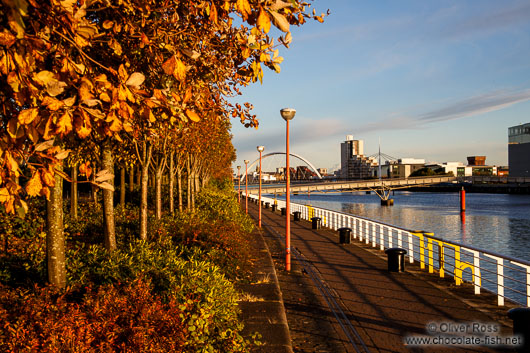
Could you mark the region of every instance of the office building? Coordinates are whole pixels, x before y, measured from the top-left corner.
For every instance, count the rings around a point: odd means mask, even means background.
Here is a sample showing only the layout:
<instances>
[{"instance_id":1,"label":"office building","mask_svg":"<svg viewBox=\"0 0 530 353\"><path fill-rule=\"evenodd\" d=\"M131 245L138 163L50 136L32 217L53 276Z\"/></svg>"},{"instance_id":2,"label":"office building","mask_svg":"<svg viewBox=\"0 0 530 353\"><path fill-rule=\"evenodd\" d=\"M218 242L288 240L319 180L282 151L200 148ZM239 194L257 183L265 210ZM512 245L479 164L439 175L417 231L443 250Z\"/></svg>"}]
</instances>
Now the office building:
<instances>
[{"instance_id":1,"label":"office building","mask_svg":"<svg viewBox=\"0 0 530 353\"><path fill-rule=\"evenodd\" d=\"M354 140L353 135L347 135L345 140L341 145L341 170L340 177L346 179L358 179L371 178L373 175L373 169L377 166L377 162L375 159L364 156L364 140Z\"/></svg>"},{"instance_id":2,"label":"office building","mask_svg":"<svg viewBox=\"0 0 530 353\"><path fill-rule=\"evenodd\" d=\"M526 123L508 128L508 153L509 175L511 177L530 177L530 123Z\"/></svg>"}]
</instances>

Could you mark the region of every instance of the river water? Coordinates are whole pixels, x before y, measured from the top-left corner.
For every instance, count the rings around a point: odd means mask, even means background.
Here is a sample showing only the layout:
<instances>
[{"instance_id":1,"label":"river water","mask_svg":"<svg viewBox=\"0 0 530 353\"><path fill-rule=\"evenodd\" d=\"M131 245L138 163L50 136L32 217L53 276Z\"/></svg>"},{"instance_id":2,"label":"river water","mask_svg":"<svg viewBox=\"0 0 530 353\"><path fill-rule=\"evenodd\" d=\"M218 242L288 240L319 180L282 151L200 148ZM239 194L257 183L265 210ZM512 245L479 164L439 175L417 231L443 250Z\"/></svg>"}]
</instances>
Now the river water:
<instances>
[{"instance_id":1,"label":"river water","mask_svg":"<svg viewBox=\"0 0 530 353\"><path fill-rule=\"evenodd\" d=\"M459 193L443 193L396 191L393 196L394 206L381 206L379 197L373 193L369 194L357 192L351 193L318 193L291 195L292 202L300 203L351 214L379 221L404 228L433 232L435 236L513 257L530 261L530 195L489 194L473 193L466 193L466 210L464 220L460 213Z\"/></svg>"}]
</instances>

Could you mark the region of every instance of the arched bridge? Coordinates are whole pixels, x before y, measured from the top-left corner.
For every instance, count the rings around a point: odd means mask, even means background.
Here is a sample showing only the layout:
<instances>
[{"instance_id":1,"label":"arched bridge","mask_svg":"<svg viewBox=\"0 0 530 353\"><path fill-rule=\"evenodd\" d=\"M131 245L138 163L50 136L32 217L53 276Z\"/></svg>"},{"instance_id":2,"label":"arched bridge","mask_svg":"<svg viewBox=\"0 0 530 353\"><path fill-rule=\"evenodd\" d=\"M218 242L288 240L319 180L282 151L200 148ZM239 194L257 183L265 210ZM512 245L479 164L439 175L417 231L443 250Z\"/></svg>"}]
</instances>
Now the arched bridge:
<instances>
[{"instance_id":1,"label":"arched bridge","mask_svg":"<svg viewBox=\"0 0 530 353\"><path fill-rule=\"evenodd\" d=\"M299 155L291 153L288 154L291 156L297 158L301 160L311 167L311 168L316 174L319 179L322 179L322 176L312 164L312 163L303 157ZM285 155L285 152L272 152L262 156L262 160L268 157L276 155ZM252 170L252 168L259 160L259 158L258 158L252 162L248 167L248 170ZM242 181L244 181L245 176L243 173L240 179Z\"/></svg>"}]
</instances>

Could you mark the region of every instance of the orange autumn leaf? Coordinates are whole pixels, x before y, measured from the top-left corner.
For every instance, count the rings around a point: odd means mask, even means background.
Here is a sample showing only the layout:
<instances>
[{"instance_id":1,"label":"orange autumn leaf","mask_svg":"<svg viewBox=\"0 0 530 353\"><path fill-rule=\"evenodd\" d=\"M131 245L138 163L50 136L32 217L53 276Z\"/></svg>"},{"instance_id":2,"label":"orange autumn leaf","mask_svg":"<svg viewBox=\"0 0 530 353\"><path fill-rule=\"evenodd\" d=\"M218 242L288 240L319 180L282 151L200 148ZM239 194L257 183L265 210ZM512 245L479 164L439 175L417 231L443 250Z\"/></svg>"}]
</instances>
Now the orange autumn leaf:
<instances>
[{"instance_id":1,"label":"orange autumn leaf","mask_svg":"<svg viewBox=\"0 0 530 353\"><path fill-rule=\"evenodd\" d=\"M28 182L26 185L25 189L28 195L31 196L38 196L40 193L42 188L42 184L41 180L40 175L37 171Z\"/></svg>"},{"instance_id":2,"label":"orange autumn leaf","mask_svg":"<svg viewBox=\"0 0 530 353\"><path fill-rule=\"evenodd\" d=\"M69 133L72 129L72 117L70 113L69 112L65 112L58 120L56 126L57 124L57 128L56 133L59 134L64 135Z\"/></svg>"},{"instance_id":3,"label":"orange autumn leaf","mask_svg":"<svg viewBox=\"0 0 530 353\"><path fill-rule=\"evenodd\" d=\"M17 177L20 175L19 172L19 165L18 163L9 151L6 151L5 154L5 161L6 165L13 174Z\"/></svg>"},{"instance_id":4,"label":"orange autumn leaf","mask_svg":"<svg viewBox=\"0 0 530 353\"><path fill-rule=\"evenodd\" d=\"M79 167L79 173L82 175L86 175L87 178L89 178L92 173L92 170L90 166L90 162L84 162L86 163L82 163Z\"/></svg>"},{"instance_id":5,"label":"orange autumn leaf","mask_svg":"<svg viewBox=\"0 0 530 353\"><path fill-rule=\"evenodd\" d=\"M31 123L38 115L38 108L32 108L30 109L26 109L20 112L19 117L18 115L18 120L22 125L26 125Z\"/></svg>"},{"instance_id":6,"label":"orange autumn leaf","mask_svg":"<svg viewBox=\"0 0 530 353\"><path fill-rule=\"evenodd\" d=\"M42 179L47 186L52 187L55 185L55 179L53 173L48 170L41 170L41 175Z\"/></svg>"},{"instance_id":7,"label":"orange autumn leaf","mask_svg":"<svg viewBox=\"0 0 530 353\"><path fill-rule=\"evenodd\" d=\"M64 102L55 98L50 96L46 96L42 101L41 104L45 106L47 106L48 109L52 111L55 111L63 107L65 104Z\"/></svg>"},{"instance_id":8,"label":"orange autumn leaf","mask_svg":"<svg viewBox=\"0 0 530 353\"><path fill-rule=\"evenodd\" d=\"M214 23L217 24L218 22L218 15L217 10L214 4L212 4L210 10L210 15L209 20Z\"/></svg>"},{"instance_id":9,"label":"orange autumn leaf","mask_svg":"<svg viewBox=\"0 0 530 353\"><path fill-rule=\"evenodd\" d=\"M183 100L183 104L185 104L190 101L190 100L192 97L192 91L191 87L188 87L185 93L184 99Z\"/></svg>"},{"instance_id":10,"label":"orange autumn leaf","mask_svg":"<svg viewBox=\"0 0 530 353\"><path fill-rule=\"evenodd\" d=\"M175 70L176 60L175 56L173 55L167 60L163 63L162 68L167 75L172 75Z\"/></svg>"},{"instance_id":11,"label":"orange autumn leaf","mask_svg":"<svg viewBox=\"0 0 530 353\"><path fill-rule=\"evenodd\" d=\"M262 8L260 8L260 11L257 22L258 28L262 29L265 33L268 33L270 29L271 25L271 21L269 16L266 11Z\"/></svg>"},{"instance_id":12,"label":"orange autumn leaf","mask_svg":"<svg viewBox=\"0 0 530 353\"><path fill-rule=\"evenodd\" d=\"M247 17L251 14L251 8L249 3L248 0L237 0L236 7L237 11L242 15L244 21L245 19L246 21Z\"/></svg>"},{"instance_id":13,"label":"orange autumn leaf","mask_svg":"<svg viewBox=\"0 0 530 353\"><path fill-rule=\"evenodd\" d=\"M90 135L92 128L90 121L90 117L88 115L85 111L86 110L81 109L79 114L75 116L74 121L74 126L75 130L79 137L83 139Z\"/></svg>"},{"instance_id":14,"label":"orange autumn leaf","mask_svg":"<svg viewBox=\"0 0 530 353\"><path fill-rule=\"evenodd\" d=\"M191 120L195 122L201 121L200 120L200 118L198 114L193 111L189 110L186 110L186 116Z\"/></svg>"},{"instance_id":15,"label":"orange autumn leaf","mask_svg":"<svg viewBox=\"0 0 530 353\"><path fill-rule=\"evenodd\" d=\"M183 62L179 59L177 57L175 64L175 68L173 74L173 75L176 79L180 81L184 81L186 77L186 67Z\"/></svg>"}]
</instances>

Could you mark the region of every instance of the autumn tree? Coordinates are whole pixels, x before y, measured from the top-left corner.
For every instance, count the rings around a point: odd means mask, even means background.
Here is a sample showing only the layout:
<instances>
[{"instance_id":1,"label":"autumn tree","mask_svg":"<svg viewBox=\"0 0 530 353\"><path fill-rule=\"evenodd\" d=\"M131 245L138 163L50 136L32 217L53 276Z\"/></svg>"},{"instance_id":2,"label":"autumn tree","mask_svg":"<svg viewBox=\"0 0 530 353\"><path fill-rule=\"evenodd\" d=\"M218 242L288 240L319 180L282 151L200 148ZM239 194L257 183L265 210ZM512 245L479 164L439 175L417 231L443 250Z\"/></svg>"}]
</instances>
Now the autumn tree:
<instances>
[{"instance_id":1,"label":"autumn tree","mask_svg":"<svg viewBox=\"0 0 530 353\"><path fill-rule=\"evenodd\" d=\"M184 2L172 0L123 0L111 3L105 0L2 0L0 7L0 131L0 202L9 214L26 209L25 196L46 196L51 203L62 197L55 176L68 177L62 171L63 160L67 155L63 141L73 136L82 140L90 137L101 146L105 166L112 169L113 143L129 138L135 142L142 170L142 184L147 183L148 169L155 143L154 128L160 125L192 124L201 120L232 115L248 126L257 126L257 121L247 106L231 106L225 98L238 93L240 87L263 78L263 65L278 71L281 61L274 38L268 35L272 23L283 33L277 41L287 47L291 40L289 25L302 25L310 17L320 21L322 17L309 14L309 4L298 0L283 1L279 0L199 0ZM109 192L104 199L109 200L113 189L111 183L113 170L107 170L92 181ZM142 239L146 236L147 200L142 191L142 201L140 217ZM112 223L113 209L107 209L105 223ZM26 166L31 175L21 176L21 165ZM56 232L49 230L48 237L60 237L61 229ZM63 278L50 281L60 287L64 284ZM113 207L111 203L105 202L107 208Z\"/></svg>"}]
</instances>

